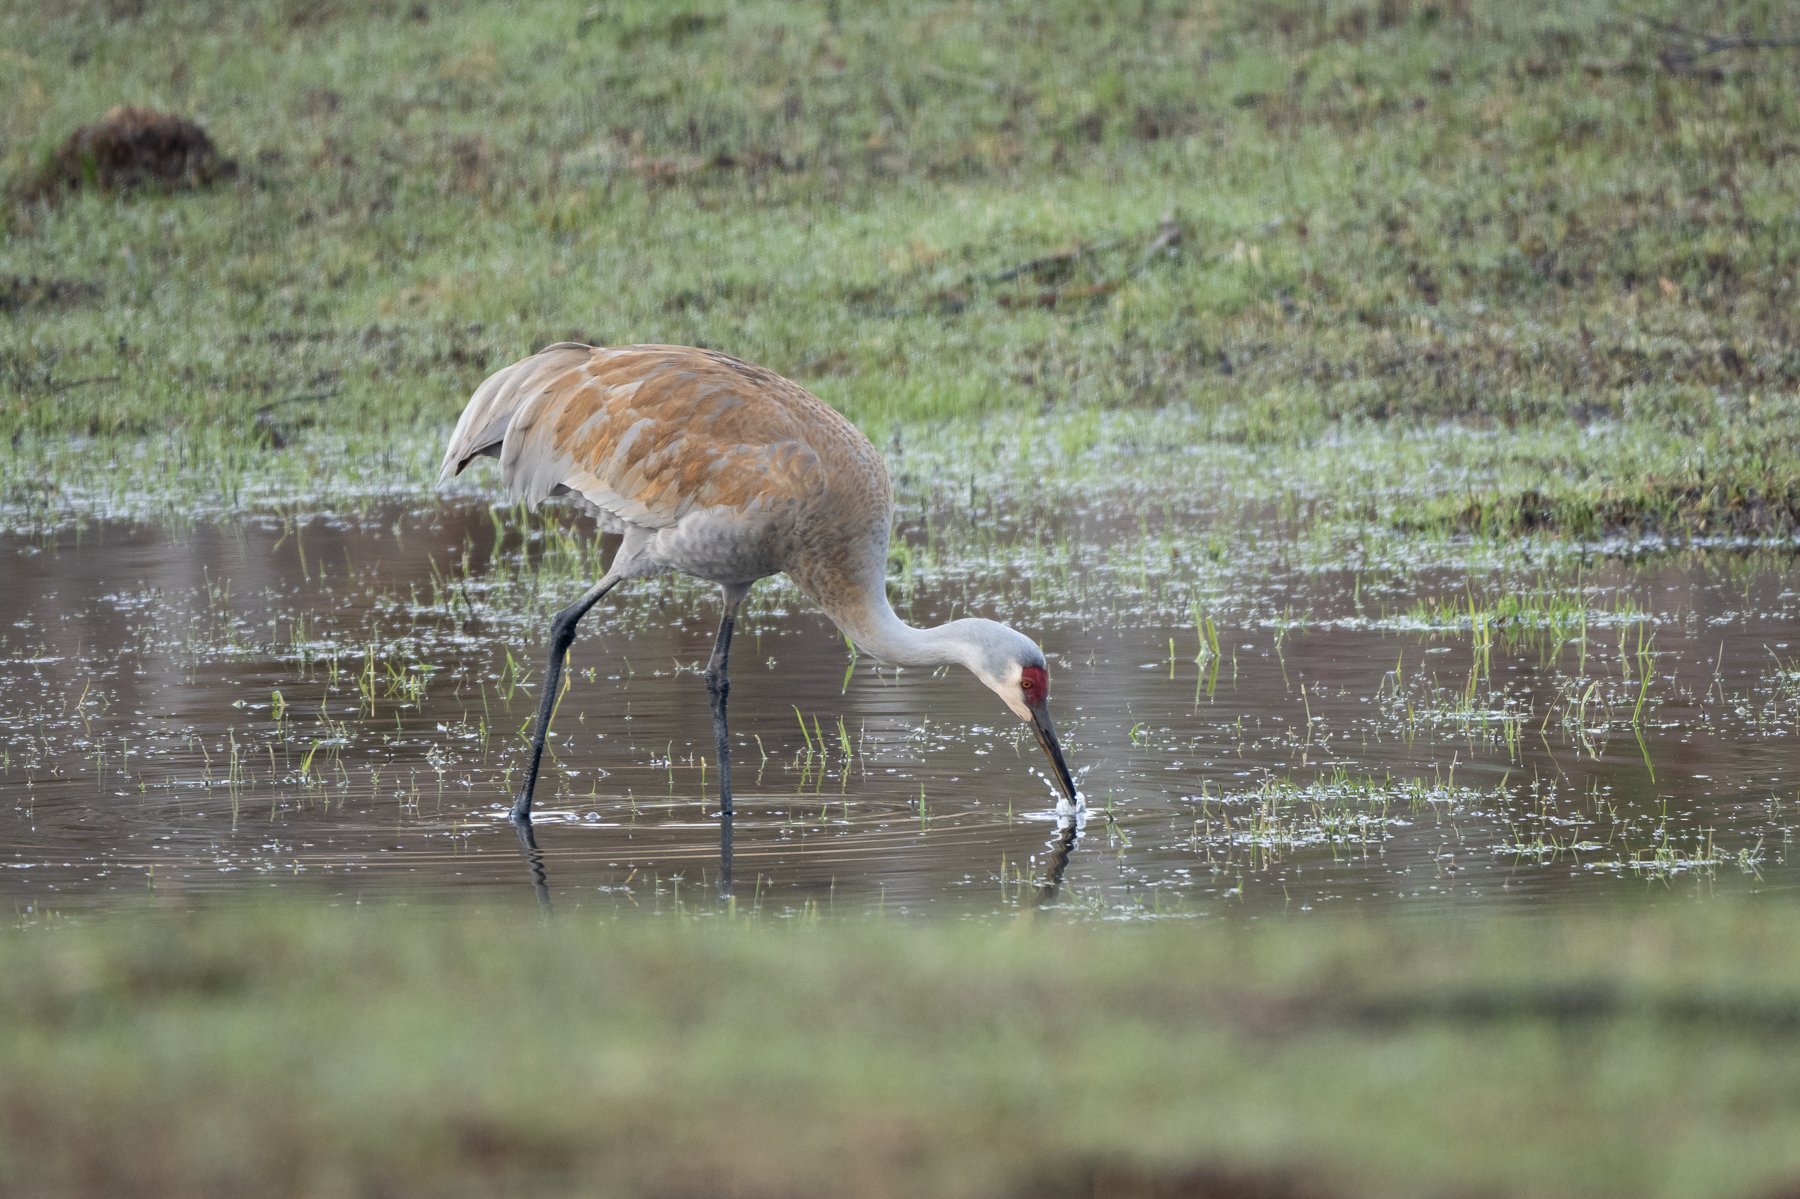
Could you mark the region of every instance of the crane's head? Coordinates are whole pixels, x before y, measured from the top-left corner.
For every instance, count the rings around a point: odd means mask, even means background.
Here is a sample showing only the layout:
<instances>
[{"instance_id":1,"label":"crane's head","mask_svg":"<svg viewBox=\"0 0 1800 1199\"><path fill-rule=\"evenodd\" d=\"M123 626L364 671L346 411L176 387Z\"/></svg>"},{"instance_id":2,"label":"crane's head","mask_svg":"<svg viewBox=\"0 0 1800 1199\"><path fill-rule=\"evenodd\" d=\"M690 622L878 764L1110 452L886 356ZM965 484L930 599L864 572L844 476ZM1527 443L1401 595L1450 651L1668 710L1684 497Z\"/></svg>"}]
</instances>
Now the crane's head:
<instances>
[{"instance_id":1,"label":"crane's head","mask_svg":"<svg viewBox=\"0 0 1800 1199\"><path fill-rule=\"evenodd\" d=\"M1005 625L985 620L953 621L953 625L964 626L965 643L970 649L963 661L982 683L998 694L1009 709L1031 726L1052 767L1053 779L1069 803L1079 805L1081 801L1061 748L1048 709L1049 678L1045 656L1034 641Z\"/></svg>"}]
</instances>

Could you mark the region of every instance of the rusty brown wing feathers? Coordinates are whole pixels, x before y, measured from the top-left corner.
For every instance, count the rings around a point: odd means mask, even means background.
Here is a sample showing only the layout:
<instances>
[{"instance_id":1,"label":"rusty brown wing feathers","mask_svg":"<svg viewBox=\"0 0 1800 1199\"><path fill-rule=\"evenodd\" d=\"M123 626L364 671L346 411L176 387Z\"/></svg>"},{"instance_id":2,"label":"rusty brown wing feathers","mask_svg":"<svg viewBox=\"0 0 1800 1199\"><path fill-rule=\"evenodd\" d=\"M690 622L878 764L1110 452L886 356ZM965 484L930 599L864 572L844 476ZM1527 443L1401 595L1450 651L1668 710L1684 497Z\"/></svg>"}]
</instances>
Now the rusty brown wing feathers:
<instances>
[{"instance_id":1,"label":"rusty brown wing feathers","mask_svg":"<svg viewBox=\"0 0 1800 1199\"><path fill-rule=\"evenodd\" d=\"M822 431L861 440L861 436L829 407L781 376L715 352L672 346L593 347L561 342L494 374L474 393L457 427L443 462L443 478L452 477L477 455L499 456L504 483L515 497L533 506L564 489L578 493L613 521L650 529L670 527L696 507L751 509L786 498L800 499L821 485L816 441Z\"/></svg>"}]
</instances>

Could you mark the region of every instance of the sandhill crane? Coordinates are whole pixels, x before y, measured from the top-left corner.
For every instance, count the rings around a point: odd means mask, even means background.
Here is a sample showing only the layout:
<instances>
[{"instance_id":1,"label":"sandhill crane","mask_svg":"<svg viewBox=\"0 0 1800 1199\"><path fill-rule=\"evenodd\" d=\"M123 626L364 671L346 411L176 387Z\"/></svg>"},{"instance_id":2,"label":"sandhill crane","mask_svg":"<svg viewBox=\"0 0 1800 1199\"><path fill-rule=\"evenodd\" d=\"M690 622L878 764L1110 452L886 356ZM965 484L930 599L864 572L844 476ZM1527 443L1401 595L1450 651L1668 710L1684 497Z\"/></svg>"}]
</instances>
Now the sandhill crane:
<instances>
[{"instance_id":1,"label":"sandhill crane","mask_svg":"<svg viewBox=\"0 0 1800 1199\"><path fill-rule=\"evenodd\" d=\"M677 570L722 586L723 612L706 672L715 735L723 843L728 858L733 805L727 721L727 661L736 613L755 580L785 572L863 652L893 665L962 664L1032 728L1050 763L1065 811L1081 803L1049 715L1046 656L1030 638L994 620L961 619L931 628L914 628L895 616L886 594L885 577L893 503L888 473L872 443L842 416L789 379L716 351L665 345L602 347L560 342L494 373L477 388L456 426L443 461L440 485L478 456L496 456L510 494L535 508L547 497L569 495L623 540L604 577L552 621L548 660L525 777L510 814L522 830L529 829L533 794L567 652L581 617L621 581Z\"/></svg>"}]
</instances>

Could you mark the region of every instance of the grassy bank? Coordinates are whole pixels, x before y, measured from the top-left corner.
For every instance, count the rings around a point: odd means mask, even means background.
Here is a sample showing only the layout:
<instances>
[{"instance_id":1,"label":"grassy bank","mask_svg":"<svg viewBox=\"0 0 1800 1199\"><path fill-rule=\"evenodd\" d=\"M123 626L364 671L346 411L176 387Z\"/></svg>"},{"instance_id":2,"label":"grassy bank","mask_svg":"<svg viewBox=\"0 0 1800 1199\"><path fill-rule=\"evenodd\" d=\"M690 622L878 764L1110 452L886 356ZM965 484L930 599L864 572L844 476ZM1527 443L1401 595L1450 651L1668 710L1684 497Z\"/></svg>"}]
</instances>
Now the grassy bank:
<instances>
[{"instance_id":1,"label":"grassy bank","mask_svg":"<svg viewBox=\"0 0 1800 1199\"><path fill-rule=\"evenodd\" d=\"M611 5L548 1L519 6L300 3L14 6L1 18L8 70L0 73L0 166L17 193L37 178L66 134L120 102L152 104L201 119L238 173L203 191L123 196L86 189L10 204L0 271L0 450L14 507L79 503L86 476L153 493L175 463L227 463L214 489L253 504L262 477L319 478L324 503L369 473L424 490L429 450L484 372L554 338L691 341L727 348L800 378L885 440L925 427L1025 424L1020 453L1063 466L1122 443L1104 414L1167 413L1163 438L1253 452L1272 465L1266 494L1311 477L1355 516L1428 531L1788 532L1800 516L1800 311L1796 291L1800 49L1747 42L1793 35L1780 3L1506 5L1401 2L1276 5L899 4ZM1456 444L1457 468L1421 477L1414 465L1443 434ZM1379 501L1339 480L1345 456L1382 482ZM1051 444L1034 421L1047 410L1065 421Z\"/></svg>"},{"instance_id":2,"label":"grassy bank","mask_svg":"<svg viewBox=\"0 0 1800 1199\"><path fill-rule=\"evenodd\" d=\"M0 1193L182 1195L545 1194L810 1196L1342 1195L1731 1196L1783 1194L1800 1176L1800 1103L1791 1062L1800 1024L1800 933L1786 905L1577 913L1544 919L1235 922L1119 929L1030 922L1000 927L539 922L529 914L283 907L119 919L0 935Z\"/></svg>"}]
</instances>

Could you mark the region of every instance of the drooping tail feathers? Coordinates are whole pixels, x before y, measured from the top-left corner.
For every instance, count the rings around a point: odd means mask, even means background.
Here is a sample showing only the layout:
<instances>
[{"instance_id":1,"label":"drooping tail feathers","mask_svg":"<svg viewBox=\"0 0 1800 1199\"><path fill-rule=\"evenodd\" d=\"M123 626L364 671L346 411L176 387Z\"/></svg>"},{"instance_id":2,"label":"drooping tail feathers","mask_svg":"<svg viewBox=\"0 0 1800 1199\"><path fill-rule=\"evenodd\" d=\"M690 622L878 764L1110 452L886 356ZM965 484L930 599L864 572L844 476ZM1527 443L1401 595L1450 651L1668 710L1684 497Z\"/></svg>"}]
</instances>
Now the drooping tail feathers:
<instances>
[{"instance_id":1,"label":"drooping tail feathers","mask_svg":"<svg viewBox=\"0 0 1800 1199\"><path fill-rule=\"evenodd\" d=\"M507 430L520 405L537 391L534 382L555 372L567 370L592 353L593 347L580 343L567 342L550 345L528 357L494 372L476 389L463 412L452 435L441 466L438 482L442 483L456 476L473 459L482 455L498 457Z\"/></svg>"}]
</instances>

